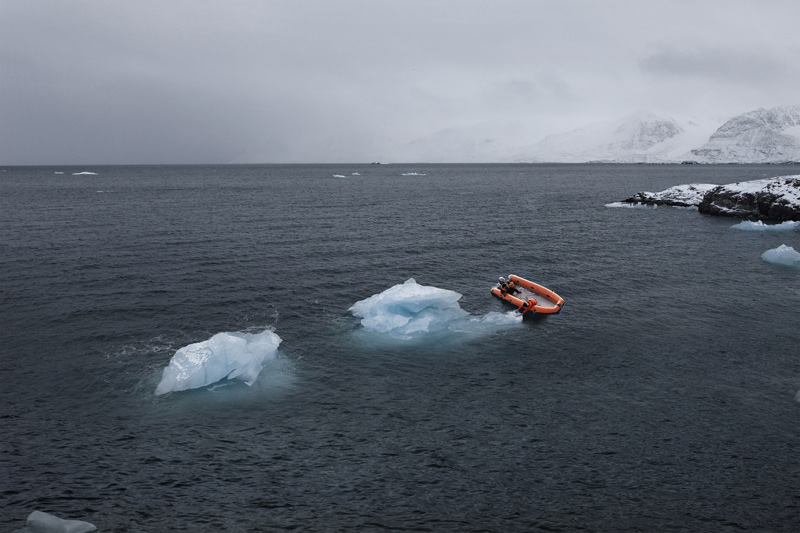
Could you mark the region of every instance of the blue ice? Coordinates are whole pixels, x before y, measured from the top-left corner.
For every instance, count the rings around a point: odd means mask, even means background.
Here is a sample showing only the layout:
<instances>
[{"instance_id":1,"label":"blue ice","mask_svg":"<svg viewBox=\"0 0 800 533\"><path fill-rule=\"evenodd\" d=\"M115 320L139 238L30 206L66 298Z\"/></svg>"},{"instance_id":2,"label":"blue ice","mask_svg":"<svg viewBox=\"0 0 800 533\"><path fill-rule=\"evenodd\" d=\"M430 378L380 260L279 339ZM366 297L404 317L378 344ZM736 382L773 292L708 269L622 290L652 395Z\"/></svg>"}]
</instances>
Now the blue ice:
<instances>
[{"instance_id":1,"label":"blue ice","mask_svg":"<svg viewBox=\"0 0 800 533\"><path fill-rule=\"evenodd\" d=\"M203 387L225 379L243 381L249 386L255 382L266 360L275 359L281 338L269 329L256 334L237 332L221 332L205 341L188 345L178 350L171 359L169 364L163 371L161 380L156 389L155 394L160 395L173 392Z\"/></svg>"},{"instance_id":2,"label":"blue ice","mask_svg":"<svg viewBox=\"0 0 800 533\"><path fill-rule=\"evenodd\" d=\"M406 281L354 304L349 310L355 316L361 318L361 324L365 330L395 339L408 340L446 331L468 333L492 331L522 322L522 316L515 312L503 313L492 312L479 317L472 316L461 308L458 302L462 295L454 291L418 284L413 277Z\"/></svg>"},{"instance_id":3,"label":"blue ice","mask_svg":"<svg viewBox=\"0 0 800 533\"><path fill-rule=\"evenodd\" d=\"M762 260L775 264L800 268L800 254L792 247L782 244L777 248L768 250L762 254Z\"/></svg>"},{"instance_id":4,"label":"blue ice","mask_svg":"<svg viewBox=\"0 0 800 533\"><path fill-rule=\"evenodd\" d=\"M605 207L616 208L642 209L657 209L658 205L653 204L633 203L621 202L613 202L605 205Z\"/></svg>"},{"instance_id":5,"label":"blue ice","mask_svg":"<svg viewBox=\"0 0 800 533\"><path fill-rule=\"evenodd\" d=\"M37 511L33 511L28 517L24 528L15 531L14 533L87 533L97 531L97 527L89 522L74 520L68 520L62 519L48 513Z\"/></svg>"},{"instance_id":6,"label":"blue ice","mask_svg":"<svg viewBox=\"0 0 800 533\"><path fill-rule=\"evenodd\" d=\"M800 221L786 221L779 224L766 224L761 221L743 221L730 227L733 229L748 231L791 231L796 229L800 229Z\"/></svg>"}]
</instances>

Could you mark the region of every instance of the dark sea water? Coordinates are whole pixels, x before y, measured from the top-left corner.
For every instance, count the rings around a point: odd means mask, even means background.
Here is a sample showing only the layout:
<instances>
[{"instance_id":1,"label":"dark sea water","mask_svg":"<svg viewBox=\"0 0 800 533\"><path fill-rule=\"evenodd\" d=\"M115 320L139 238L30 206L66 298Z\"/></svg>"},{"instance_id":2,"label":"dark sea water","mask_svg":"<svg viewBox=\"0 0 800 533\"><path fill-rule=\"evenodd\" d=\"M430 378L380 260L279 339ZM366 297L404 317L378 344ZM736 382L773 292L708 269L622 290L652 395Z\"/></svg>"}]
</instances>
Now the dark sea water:
<instances>
[{"instance_id":1,"label":"dark sea water","mask_svg":"<svg viewBox=\"0 0 800 533\"><path fill-rule=\"evenodd\" d=\"M800 233L749 233L729 229L736 221L670 208L650 210L604 207L639 191L659 191L685 182L722 183L799 173L796 167L758 166L542 165L339 165L335 166L207 166L36 168L0 168L0 531L19 529L33 509L94 523L101 532L249 531L797 531L800 526L800 349L800 271L765 263L760 254L783 243L800 250ZM475 316L510 309L488 292L498 276L518 274L553 289L567 300L562 313L504 327L404 342L367 335L348 307L413 277L420 284L459 291L461 308ZM272 328L284 342L252 387L239 383L155 396L154 389L176 349L223 332L258 332Z\"/></svg>"}]
</instances>

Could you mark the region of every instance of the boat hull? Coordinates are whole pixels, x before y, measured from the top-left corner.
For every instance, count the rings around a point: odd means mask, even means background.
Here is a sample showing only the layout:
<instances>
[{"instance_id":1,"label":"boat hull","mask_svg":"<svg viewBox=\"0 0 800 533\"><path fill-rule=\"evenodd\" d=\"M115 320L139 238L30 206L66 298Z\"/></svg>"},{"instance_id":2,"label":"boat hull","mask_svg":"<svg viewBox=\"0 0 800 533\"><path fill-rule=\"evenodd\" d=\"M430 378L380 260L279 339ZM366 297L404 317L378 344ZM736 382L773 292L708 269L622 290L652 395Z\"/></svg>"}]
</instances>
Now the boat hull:
<instances>
[{"instance_id":1,"label":"boat hull","mask_svg":"<svg viewBox=\"0 0 800 533\"><path fill-rule=\"evenodd\" d=\"M491 290L492 294L515 306L523 315L530 314L555 314L560 312L564 304L564 299L550 289L520 277L513 274L509 276L509 280L514 282L519 291L513 294L501 290L500 286L493 287Z\"/></svg>"}]
</instances>

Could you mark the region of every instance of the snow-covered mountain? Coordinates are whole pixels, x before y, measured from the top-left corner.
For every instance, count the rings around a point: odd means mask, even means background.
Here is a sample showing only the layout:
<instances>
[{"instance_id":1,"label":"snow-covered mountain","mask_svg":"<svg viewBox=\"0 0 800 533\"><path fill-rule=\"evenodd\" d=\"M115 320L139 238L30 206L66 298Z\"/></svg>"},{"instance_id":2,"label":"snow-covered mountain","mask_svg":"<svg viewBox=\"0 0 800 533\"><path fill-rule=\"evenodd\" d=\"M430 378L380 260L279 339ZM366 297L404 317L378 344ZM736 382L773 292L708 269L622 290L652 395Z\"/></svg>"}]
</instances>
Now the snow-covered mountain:
<instances>
[{"instance_id":1,"label":"snow-covered mountain","mask_svg":"<svg viewBox=\"0 0 800 533\"><path fill-rule=\"evenodd\" d=\"M704 145L692 151L686 158L705 163L776 163L790 161L800 161L800 105L795 105L763 109L763 108L734 117L723 124Z\"/></svg>"},{"instance_id":2,"label":"snow-covered mountain","mask_svg":"<svg viewBox=\"0 0 800 533\"><path fill-rule=\"evenodd\" d=\"M707 127L702 127L696 122L678 123L675 119L659 117L651 113L639 112L620 120L594 123L567 133L550 135L535 144L516 150L513 156L514 161L569 162L606 161L611 162L673 162L692 148L703 142L714 129Z\"/></svg>"},{"instance_id":3,"label":"snow-covered mountain","mask_svg":"<svg viewBox=\"0 0 800 533\"><path fill-rule=\"evenodd\" d=\"M669 117L663 117L647 112L639 112L618 120L594 123L569 132L548 135L537 142L524 145L525 127L519 124L485 123L443 130L433 135L407 143L397 154L399 160L439 162L547 162L570 163L592 162L651 163L673 163L687 161L702 163L776 163L800 160L800 105L754 110L726 121L710 118L681 122Z\"/></svg>"}]
</instances>

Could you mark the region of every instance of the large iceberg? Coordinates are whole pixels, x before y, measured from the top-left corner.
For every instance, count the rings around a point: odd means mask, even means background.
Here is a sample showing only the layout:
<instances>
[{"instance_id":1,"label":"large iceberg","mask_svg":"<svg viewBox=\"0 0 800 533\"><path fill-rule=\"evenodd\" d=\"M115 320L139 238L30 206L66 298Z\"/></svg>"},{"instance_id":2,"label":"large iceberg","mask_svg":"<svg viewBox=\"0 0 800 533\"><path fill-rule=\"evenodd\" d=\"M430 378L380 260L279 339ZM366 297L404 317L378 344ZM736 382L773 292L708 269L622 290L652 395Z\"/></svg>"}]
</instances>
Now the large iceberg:
<instances>
[{"instance_id":1,"label":"large iceberg","mask_svg":"<svg viewBox=\"0 0 800 533\"><path fill-rule=\"evenodd\" d=\"M44 512L38 511L33 511L28 517L24 528L15 531L14 533L86 533L93 532L97 530L96 526L88 522L76 520L65 520Z\"/></svg>"},{"instance_id":2,"label":"large iceberg","mask_svg":"<svg viewBox=\"0 0 800 533\"><path fill-rule=\"evenodd\" d=\"M768 250L762 254L762 260L775 264L795 267L800 269L800 253L794 250L794 248L783 244L777 248Z\"/></svg>"},{"instance_id":3,"label":"large iceberg","mask_svg":"<svg viewBox=\"0 0 800 533\"><path fill-rule=\"evenodd\" d=\"M457 301L463 296L455 291L417 284L413 277L406 281L354 304L349 310L355 316L361 318L361 324L366 330L398 339L407 340L445 331L458 332L466 332L476 329L495 329L522 322L522 316L516 312L504 313L491 312L481 317L474 317L462 309Z\"/></svg>"},{"instance_id":4,"label":"large iceberg","mask_svg":"<svg viewBox=\"0 0 800 533\"><path fill-rule=\"evenodd\" d=\"M252 385L261 371L265 360L276 358L281 337L269 330L256 334L237 332L221 332L205 341L188 345L178 350L163 371L161 380L156 389L155 394L160 395L168 393L207 386L224 379L244 381L248 385Z\"/></svg>"}]
</instances>

